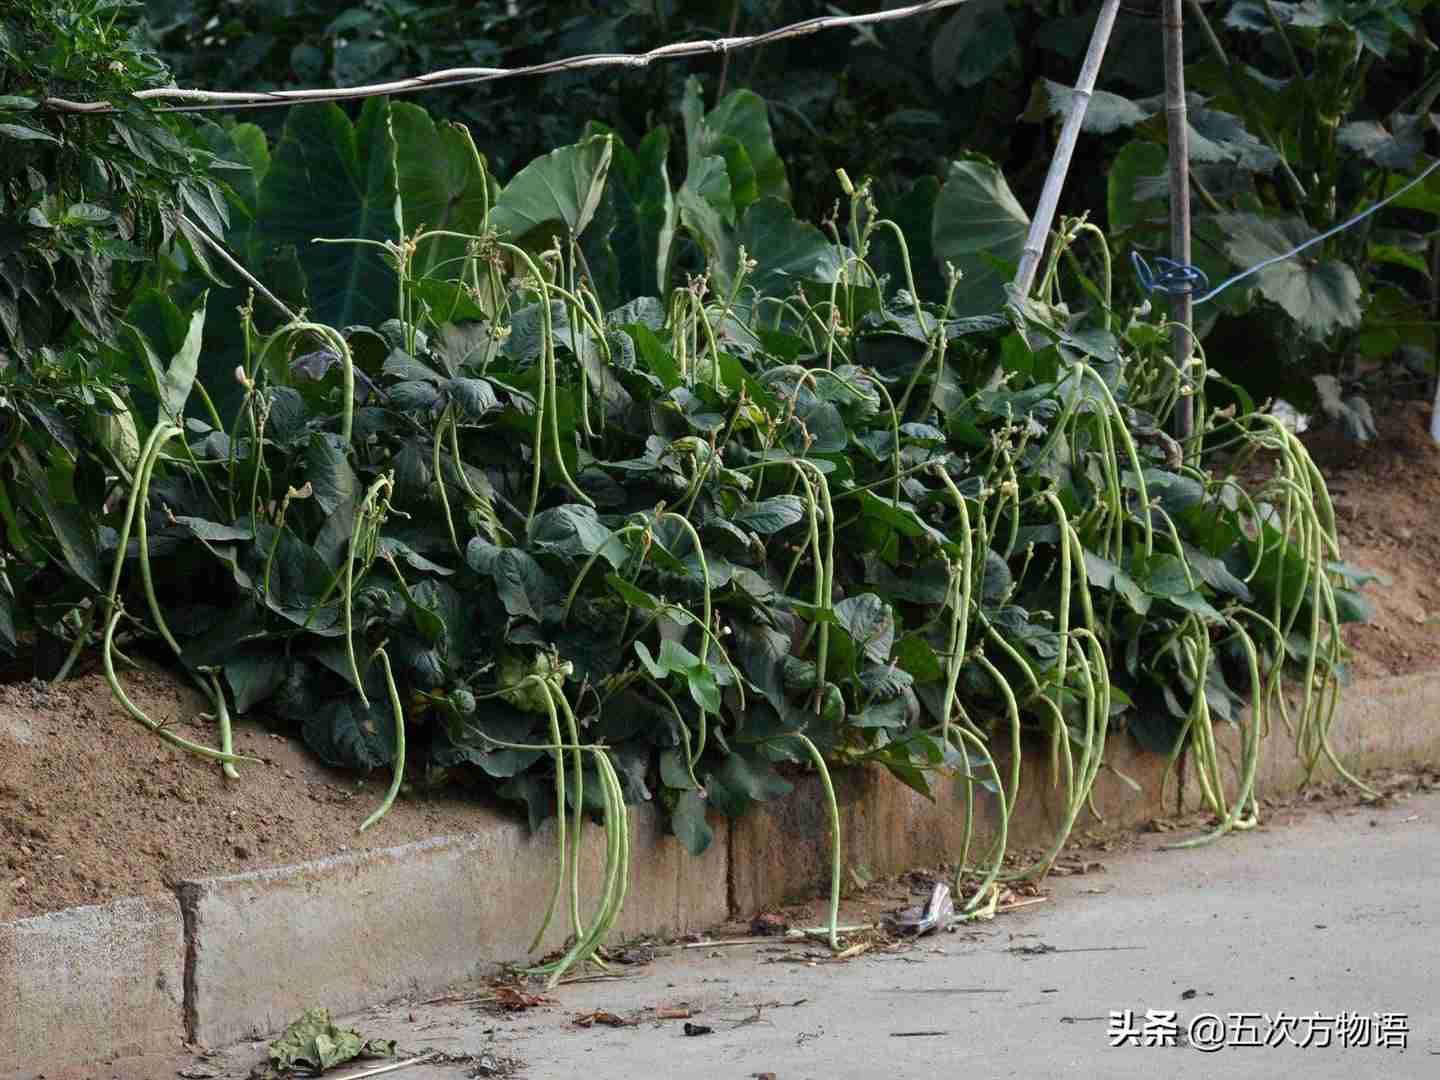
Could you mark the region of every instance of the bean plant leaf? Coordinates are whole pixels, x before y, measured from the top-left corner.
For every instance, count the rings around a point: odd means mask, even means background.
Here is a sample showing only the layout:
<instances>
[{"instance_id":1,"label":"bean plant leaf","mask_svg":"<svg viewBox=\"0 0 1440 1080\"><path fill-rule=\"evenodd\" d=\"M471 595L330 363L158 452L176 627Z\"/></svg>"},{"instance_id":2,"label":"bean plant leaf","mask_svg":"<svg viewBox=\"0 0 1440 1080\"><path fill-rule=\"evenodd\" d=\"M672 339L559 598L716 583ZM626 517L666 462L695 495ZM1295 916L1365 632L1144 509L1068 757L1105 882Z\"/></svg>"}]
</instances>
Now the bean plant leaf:
<instances>
[{"instance_id":1,"label":"bean plant leaf","mask_svg":"<svg viewBox=\"0 0 1440 1080\"><path fill-rule=\"evenodd\" d=\"M395 717L388 698L372 698L368 709L353 691L331 701L313 716L305 720L302 731L306 744L327 764L337 767L367 769L388 765L395 757Z\"/></svg>"},{"instance_id":2,"label":"bean plant leaf","mask_svg":"<svg viewBox=\"0 0 1440 1080\"><path fill-rule=\"evenodd\" d=\"M768 498L758 503L751 503L735 511L731 519L736 525L753 530L763 536L769 536L803 520L806 514L804 502L796 495L780 495Z\"/></svg>"},{"instance_id":3,"label":"bean plant leaf","mask_svg":"<svg viewBox=\"0 0 1440 1080\"><path fill-rule=\"evenodd\" d=\"M997 166L980 159L953 162L936 203L931 227L933 252L942 270L947 262L954 264L964 275L956 294L955 314L963 315L985 314L1001 310L1005 300L1004 287L1019 262L1030 221Z\"/></svg>"},{"instance_id":4,"label":"bean plant leaf","mask_svg":"<svg viewBox=\"0 0 1440 1080\"><path fill-rule=\"evenodd\" d=\"M289 663L283 653L276 649L259 646L248 646L229 655L223 664L225 677L234 697L236 714L243 714L270 697L281 685L287 674Z\"/></svg>"},{"instance_id":5,"label":"bean plant leaf","mask_svg":"<svg viewBox=\"0 0 1440 1080\"><path fill-rule=\"evenodd\" d=\"M1308 336L1319 340L1339 329L1356 327L1361 323L1363 289L1353 269L1345 263L1317 261L1307 252L1260 270L1254 277L1263 296L1282 307ZM1226 252L1240 268L1252 266L1270 258L1285 254L1314 235L1307 225L1293 217L1263 217L1251 213L1220 214L1217 219L1223 232Z\"/></svg>"},{"instance_id":6,"label":"bean plant leaf","mask_svg":"<svg viewBox=\"0 0 1440 1080\"><path fill-rule=\"evenodd\" d=\"M876 664L888 661L895 637L895 620L891 608L872 592L853 597L848 597L834 606L835 618L866 656Z\"/></svg>"},{"instance_id":7,"label":"bean plant leaf","mask_svg":"<svg viewBox=\"0 0 1440 1080\"><path fill-rule=\"evenodd\" d=\"M691 855L698 856L708 849L713 839L713 831L706 819L706 803L701 793L693 790L682 790L679 795L670 816L671 830L680 842Z\"/></svg>"}]
</instances>

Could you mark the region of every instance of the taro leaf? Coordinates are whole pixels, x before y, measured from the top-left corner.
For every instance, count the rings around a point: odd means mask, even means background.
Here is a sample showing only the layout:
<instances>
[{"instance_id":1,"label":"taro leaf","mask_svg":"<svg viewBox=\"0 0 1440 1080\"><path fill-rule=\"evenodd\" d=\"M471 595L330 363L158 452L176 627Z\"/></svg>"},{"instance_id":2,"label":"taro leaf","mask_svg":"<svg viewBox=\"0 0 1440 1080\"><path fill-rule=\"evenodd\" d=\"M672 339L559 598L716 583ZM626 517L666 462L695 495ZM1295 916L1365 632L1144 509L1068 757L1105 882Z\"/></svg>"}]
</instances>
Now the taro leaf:
<instances>
[{"instance_id":1,"label":"taro leaf","mask_svg":"<svg viewBox=\"0 0 1440 1080\"><path fill-rule=\"evenodd\" d=\"M771 198L787 203L790 194L783 161L777 152L774 144L765 101L749 89L730 92L704 119L699 130L699 152L703 155L715 152L720 141L727 139L734 140L742 149L753 178L746 186L754 195L735 198L735 211L740 212L757 199ZM692 78L687 84L687 96L698 92L699 80ZM736 186L737 176L732 172L732 187ZM756 254L764 249L750 248ZM687 140L694 137L687 129Z\"/></svg>"},{"instance_id":2,"label":"taro leaf","mask_svg":"<svg viewBox=\"0 0 1440 1080\"><path fill-rule=\"evenodd\" d=\"M1108 91L1095 90L1085 111L1082 129L1086 133L1103 135L1140 124L1156 113L1156 109ZM1042 78L1036 85L1023 118L1035 122L1042 120L1046 114L1062 118L1068 117L1074 109L1077 96L1075 89Z\"/></svg>"},{"instance_id":3,"label":"taro leaf","mask_svg":"<svg viewBox=\"0 0 1440 1080\"><path fill-rule=\"evenodd\" d=\"M1285 259L1257 273L1255 279L1264 297L1281 306L1310 337L1319 339L1340 328L1358 326L1362 317L1362 287L1351 266L1338 262L1318 262L1305 253ZM1304 222L1292 217L1280 218L1244 213L1218 215L1217 220L1223 232L1226 252L1239 267L1250 267L1266 259L1285 254L1315 235Z\"/></svg>"},{"instance_id":4,"label":"taro leaf","mask_svg":"<svg viewBox=\"0 0 1440 1080\"><path fill-rule=\"evenodd\" d=\"M394 312L394 274L379 250L370 245L347 243L313 244L315 238L341 238L393 242L402 230L396 172L396 154L388 98L369 98L365 103L358 124L353 125L340 108L331 103L299 105L291 109L259 194L260 242L272 249L292 244L301 255L312 303L311 317L334 326L377 325Z\"/></svg>"},{"instance_id":5,"label":"taro leaf","mask_svg":"<svg viewBox=\"0 0 1440 1080\"><path fill-rule=\"evenodd\" d=\"M895 637L895 620L891 608L872 592L841 600L834 608L835 618L871 661L882 664L888 661Z\"/></svg>"},{"instance_id":6,"label":"taro leaf","mask_svg":"<svg viewBox=\"0 0 1440 1080\"><path fill-rule=\"evenodd\" d=\"M779 495L754 503L746 504L731 515L731 521L736 525L750 529L763 536L769 536L803 520L806 514L804 502L796 495Z\"/></svg>"},{"instance_id":7,"label":"taro leaf","mask_svg":"<svg viewBox=\"0 0 1440 1080\"><path fill-rule=\"evenodd\" d=\"M1005 299L1003 286L1013 272L1007 264L1019 263L1029 224L1028 215L1015 198L998 167L982 159L952 162L944 185L936 202L931 227L932 244L937 264L942 268L949 261L965 275L957 291L954 314L965 316L991 313L1002 309Z\"/></svg>"},{"instance_id":8,"label":"taro leaf","mask_svg":"<svg viewBox=\"0 0 1440 1080\"><path fill-rule=\"evenodd\" d=\"M789 204L775 198L764 198L750 206L745 212L738 229L737 240L750 257L758 261L758 269L745 283L768 295L781 295L794 293L796 281L836 282L843 260L842 254L815 226L798 220Z\"/></svg>"},{"instance_id":9,"label":"taro leaf","mask_svg":"<svg viewBox=\"0 0 1440 1080\"><path fill-rule=\"evenodd\" d=\"M387 765L395 758L395 716L388 698L373 698L368 709L362 704L358 694L351 692L329 702L317 713L305 719L302 731L305 742L325 763L336 767L366 769Z\"/></svg>"},{"instance_id":10,"label":"taro leaf","mask_svg":"<svg viewBox=\"0 0 1440 1080\"><path fill-rule=\"evenodd\" d=\"M540 241L548 234L580 236L593 217L604 191L612 154L612 136L592 136L573 145L558 149L529 163L502 190L491 213L491 227L525 245Z\"/></svg>"},{"instance_id":11,"label":"taro leaf","mask_svg":"<svg viewBox=\"0 0 1440 1080\"><path fill-rule=\"evenodd\" d=\"M670 819L671 830L685 849L693 856L698 856L708 849L713 839L713 831L706 819L706 802L698 791L684 789L676 800Z\"/></svg>"},{"instance_id":12,"label":"taro leaf","mask_svg":"<svg viewBox=\"0 0 1440 1080\"><path fill-rule=\"evenodd\" d=\"M488 199L486 163L476 149L467 126L447 121L436 124L422 107L396 101L391 106L391 123L397 151L397 182L401 199L404 235L412 235L421 230L447 230L475 236L481 233ZM410 270L419 278L439 269L445 278L459 278L463 263L456 261L465 254L466 240L448 237L427 240L417 249Z\"/></svg>"},{"instance_id":13,"label":"taro leaf","mask_svg":"<svg viewBox=\"0 0 1440 1080\"><path fill-rule=\"evenodd\" d=\"M224 674L234 696L236 714L243 714L255 705L267 699L281 686L288 672L289 661L279 649L254 645L243 647L228 654L224 663Z\"/></svg>"},{"instance_id":14,"label":"taro leaf","mask_svg":"<svg viewBox=\"0 0 1440 1080\"><path fill-rule=\"evenodd\" d=\"M679 221L700 245L717 282L723 290L732 280L737 261L736 243L731 228L735 215L729 176L724 159L716 154L691 161L685 181L675 196Z\"/></svg>"},{"instance_id":15,"label":"taro leaf","mask_svg":"<svg viewBox=\"0 0 1440 1080\"><path fill-rule=\"evenodd\" d=\"M613 158L606 194L608 204L598 216L612 222L608 234L597 241L598 228L587 234L587 255L598 276L609 279L610 291L620 297L651 299L647 294L665 295L668 291L669 268L678 214L667 168L670 137L669 128L660 127L648 132L634 153L617 137L613 144ZM603 126L592 122L586 129L587 134L609 132ZM640 319L625 317L611 324L622 326ZM607 271L597 267L603 262L613 263Z\"/></svg>"},{"instance_id":16,"label":"taro leaf","mask_svg":"<svg viewBox=\"0 0 1440 1080\"><path fill-rule=\"evenodd\" d=\"M934 35L930 54L931 76L938 87L947 92L978 86L1010 61L1017 45L1015 31L1003 0L978 0L962 7Z\"/></svg>"},{"instance_id":17,"label":"taro leaf","mask_svg":"<svg viewBox=\"0 0 1440 1080\"><path fill-rule=\"evenodd\" d=\"M752 801L762 802L788 794L792 788L791 784L777 774L769 763L753 752L735 751L726 756L717 772L706 775L705 784L710 804L732 819L742 816Z\"/></svg>"},{"instance_id":18,"label":"taro leaf","mask_svg":"<svg viewBox=\"0 0 1440 1080\"><path fill-rule=\"evenodd\" d=\"M535 516L529 534L531 542L540 550L573 558L585 558L597 552L613 567L619 568L629 554L622 542L616 541L610 529L600 522L593 508L577 504L568 504L543 511Z\"/></svg>"},{"instance_id":19,"label":"taro leaf","mask_svg":"<svg viewBox=\"0 0 1440 1080\"><path fill-rule=\"evenodd\" d=\"M1154 217L1162 211L1164 202L1142 199L1137 192L1136 185L1141 178L1163 176L1167 168L1168 156L1165 147L1157 143L1137 140L1126 144L1116 157L1107 174L1107 203L1110 229L1123 230L1134 228L1148 217Z\"/></svg>"},{"instance_id":20,"label":"taro leaf","mask_svg":"<svg viewBox=\"0 0 1440 1080\"><path fill-rule=\"evenodd\" d=\"M281 1037L270 1044L268 1053L270 1066L274 1072L284 1074L301 1070L317 1074L355 1059L391 1057L395 1052L395 1041L377 1039L365 1040L357 1031L340 1027L332 1022L327 1008L315 1007L306 1010L299 1019L289 1025Z\"/></svg>"}]
</instances>

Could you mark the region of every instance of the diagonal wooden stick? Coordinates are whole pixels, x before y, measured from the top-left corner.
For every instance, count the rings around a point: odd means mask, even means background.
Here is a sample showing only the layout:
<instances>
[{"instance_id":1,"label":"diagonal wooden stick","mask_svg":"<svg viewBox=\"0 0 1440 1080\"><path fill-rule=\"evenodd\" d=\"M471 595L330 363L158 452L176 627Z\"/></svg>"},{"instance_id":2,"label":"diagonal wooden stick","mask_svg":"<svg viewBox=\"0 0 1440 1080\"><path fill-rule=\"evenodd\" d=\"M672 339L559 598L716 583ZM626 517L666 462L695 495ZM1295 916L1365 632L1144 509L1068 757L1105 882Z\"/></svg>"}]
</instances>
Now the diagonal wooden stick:
<instances>
[{"instance_id":1,"label":"diagonal wooden stick","mask_svg":"<svg viewBox=\"0 0 1440 1080\"><path fill-rule=\"evenodd\" d=\"M1016 290L1023 296L1029 295L1056 212L1061 192L1101 66L1119 7L1119 0L1104 0L1090 42L1074 92L1071 110L1064 123L1037 207L1029 229L1014 283Z\"/></svg>"}]
</instances>

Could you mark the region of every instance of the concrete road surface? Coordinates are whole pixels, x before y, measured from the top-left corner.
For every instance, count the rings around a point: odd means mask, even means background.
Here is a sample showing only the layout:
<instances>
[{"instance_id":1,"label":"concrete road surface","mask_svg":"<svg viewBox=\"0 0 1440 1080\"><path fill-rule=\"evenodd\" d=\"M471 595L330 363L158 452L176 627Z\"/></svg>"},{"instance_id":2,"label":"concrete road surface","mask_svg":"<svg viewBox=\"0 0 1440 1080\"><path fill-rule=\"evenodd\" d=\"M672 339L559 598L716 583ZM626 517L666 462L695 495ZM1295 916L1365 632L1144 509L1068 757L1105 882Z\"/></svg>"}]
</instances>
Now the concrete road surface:
<instances>
[{"instance_id":1,"label":"concrete road surface","mask_svg":"<svg viewBox=\"0 0 1440 1080\"><path fill-rule=\"evenodd\" d=\"M399 1004L350 1019L368 1036L396 1037L404 1047L478 1056L466 1064L410 1066L390 1074L397 1080L455 1080L512 1062L515 1077L635 1080L775 1076L776 1080L987 1077L1440 1077L1440 795L1430 792L1367 808L1352 798L1318 809L1273 813L1266 827L1195 851L1159 850L1184 833L1143 834L1130 850L1077 856L1103 861L1104 871L1050 879L1047 901L953 933L931 935L908 952L874 952L843 963L806 963L803 955L824 956L824 947L785 944L663 951L625 981L568 985L553 993L554 1003L503 1016L484 1003ZM236 1048L219 1061L238 1077L263 1055L263 1042ZM687 1037L682 1020L656 1020L653 1009L686 1007L712 1033ZM632 1027L576 1026L575 1017L600 1010L643 1020Z\"/></svg>"}]
</instances>

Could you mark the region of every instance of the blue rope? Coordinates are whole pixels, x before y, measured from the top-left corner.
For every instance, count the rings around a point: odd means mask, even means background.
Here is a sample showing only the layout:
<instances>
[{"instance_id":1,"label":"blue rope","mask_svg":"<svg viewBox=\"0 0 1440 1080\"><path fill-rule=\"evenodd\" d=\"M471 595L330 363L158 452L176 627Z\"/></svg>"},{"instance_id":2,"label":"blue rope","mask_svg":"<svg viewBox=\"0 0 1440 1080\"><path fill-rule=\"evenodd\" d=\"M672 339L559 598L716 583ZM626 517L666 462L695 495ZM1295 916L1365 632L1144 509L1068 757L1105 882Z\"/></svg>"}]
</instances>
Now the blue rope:
<instances>
[{"instance_id":1,"label":"blue rope","mask_svg":"<svg viewBox=\"0 0 1440 1080\"><path fill-rule=\"evenodd\" d=\"M1192 300L1193 304L1205 303L1240 281L1270 266L1290 258L1356 225L1418 185L1440 166L1439 158L1416 177L1389 196L1360 213L1286 252L1268 258L1227 278L1214 288L1210 288L1208 278L1199 267L1165 258L1156 258L1154 270L1136 250L1131 251L1131 260L1139 285L1145 293L1158 292L1171 297L1203 293Z\"/></svg>"}]
</instances>

